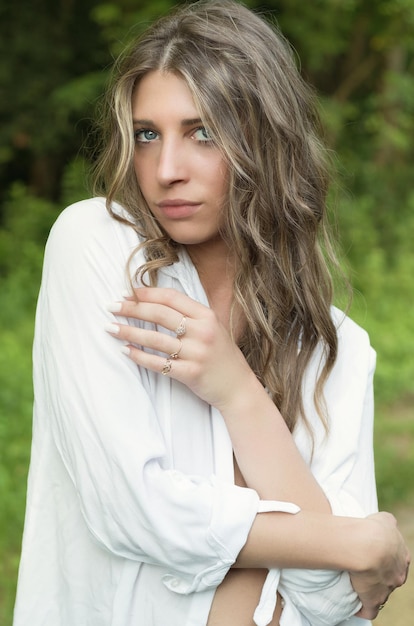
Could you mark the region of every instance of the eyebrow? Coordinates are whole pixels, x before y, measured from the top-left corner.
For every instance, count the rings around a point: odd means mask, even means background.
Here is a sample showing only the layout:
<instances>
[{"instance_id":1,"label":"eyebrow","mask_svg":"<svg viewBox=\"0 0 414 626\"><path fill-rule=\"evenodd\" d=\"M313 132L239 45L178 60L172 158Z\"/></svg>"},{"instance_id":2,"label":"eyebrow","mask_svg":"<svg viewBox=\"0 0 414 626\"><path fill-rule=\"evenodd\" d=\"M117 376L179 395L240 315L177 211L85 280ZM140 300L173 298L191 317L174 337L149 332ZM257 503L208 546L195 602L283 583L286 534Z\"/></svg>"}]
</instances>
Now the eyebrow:
<instances>
[{"instance_id":1,"label":"eyebrow","mask_svg":"<svg viewBox=\"0 0 414 626\"><path fill-rule=\"evenodd\" d=\"M189 119L185 119L181 120L181 126L191 126L197 124L201 124L203 123L201 119L202 118L187 118ZM152 126L156 126L156 124L153 120L147 119L133 119L133 124L135 125Z\"/></svg>"}]
</instances>

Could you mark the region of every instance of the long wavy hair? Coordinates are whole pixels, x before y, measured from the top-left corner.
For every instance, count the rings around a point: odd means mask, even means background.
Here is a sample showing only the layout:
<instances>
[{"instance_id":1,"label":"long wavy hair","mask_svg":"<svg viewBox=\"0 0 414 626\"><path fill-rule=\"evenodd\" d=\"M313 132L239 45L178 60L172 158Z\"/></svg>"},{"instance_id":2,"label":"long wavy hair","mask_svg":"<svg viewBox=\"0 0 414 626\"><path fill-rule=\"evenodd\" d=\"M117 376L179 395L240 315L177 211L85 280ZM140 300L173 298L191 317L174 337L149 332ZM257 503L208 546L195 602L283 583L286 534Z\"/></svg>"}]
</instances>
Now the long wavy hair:
<instances>
[{"instance_id":1,"label":"long wavy hair","mask_svg":"<svg viewBox=\"0 0 414 626\"><path fill-rule=\"evenodd\" d=\"M108 211L114 199L126 208L137 231L144 239L145 262L140 275L156 285L157 270L177 260L178 244L170 239L151 214L138 185L133 166L134 140L131 105L134 90L142 77L153 70L177 73L186 81L201 117L229 166L229 191L224 213L223 235L235 256L234 304L241 308L246 320L246 328L239 344L250 366L270 393L292 432L299 418L309 427L303 406L302 392L304 372L318 345L323 349L314 399L318 413L327 428L323 388L337 356L337 336L330 312L333 293L327 258L334 259L326 223L326 199L329 181L327 153L319 139L320 130L315 95L299 74L292 49L274 24L235 1L202 0L179 8L156 22L136 40L116 65L112 86L109 91L103 120L102 149L95 168L95 192L106 196Z\"/></svg>"}]
</instances>

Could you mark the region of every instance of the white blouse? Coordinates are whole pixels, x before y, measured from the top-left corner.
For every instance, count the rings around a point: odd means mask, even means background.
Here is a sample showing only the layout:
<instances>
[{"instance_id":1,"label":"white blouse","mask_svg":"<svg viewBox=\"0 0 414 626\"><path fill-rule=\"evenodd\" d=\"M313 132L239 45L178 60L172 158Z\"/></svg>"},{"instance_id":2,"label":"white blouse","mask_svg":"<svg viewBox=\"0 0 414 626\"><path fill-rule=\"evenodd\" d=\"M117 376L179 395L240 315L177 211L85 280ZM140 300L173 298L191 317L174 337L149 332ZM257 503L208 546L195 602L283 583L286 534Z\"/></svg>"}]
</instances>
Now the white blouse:
<instances>
[{"instance_id":1,"label":"white blouse","mask_svg":"<svg viewBox=\"0 0 414 626\"><path fill-rule=\"evenodd\" d=\"M299 511L295 504L261 501L255 490L234 486L231 443L221 414L174 380L138 367L120 351L120 342L103 331L106 324L114 320L106 305L121 298L128 286L126 263L138 242L135 230L109 216L103 198L93 198L68 207L54 225L47 244L36 321L34 352L34 377L35 399L32 450L23 545L13 626L205 626L214 593L244 545L255 516L269 510ZM339 337L339 356L326 385L326 398L330 419L330 432L327 438L311 401L321 354L315 354L304 381L305 409L315 431L315 450L311 461L309 437L302 426L295 431L296 443L326 493L335 514L365 516L377 509L372 444L373 412L372 381L376 358L365 332L337 310L333 309ZM272 619L277 589L286 600L280 626L332 626L350 618L346 626L369 624L352 616L361 606L345 572L293 570L270 570L254 617L257 626L265 626ZM186 254L182 254L179 262L160 271L159 286L176 288L207 305L207 300L196 271ZM131 271L143 262L142 252L135 255ZM136 320L120 320L132 324L142 324Z\"/></svg>"}]
</instances>

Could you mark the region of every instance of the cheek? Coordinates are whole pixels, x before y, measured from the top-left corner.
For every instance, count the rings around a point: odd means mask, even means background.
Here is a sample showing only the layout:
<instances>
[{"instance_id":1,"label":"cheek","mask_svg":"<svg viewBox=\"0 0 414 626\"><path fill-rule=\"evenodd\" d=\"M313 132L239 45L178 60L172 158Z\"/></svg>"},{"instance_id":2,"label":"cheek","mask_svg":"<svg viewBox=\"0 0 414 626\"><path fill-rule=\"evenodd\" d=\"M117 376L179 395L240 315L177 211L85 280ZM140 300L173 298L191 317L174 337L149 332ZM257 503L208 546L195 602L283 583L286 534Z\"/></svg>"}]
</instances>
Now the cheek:
<instances>
[{"instance_id":1,"label":"cheek","mask_svg":"<svg viewBox=\"0 0 414 626\"><path fill-rule=\"evenodd\" d=\"M146 160L140 159L135 156L134 159L134 169L136 178L139 186L144 194L145 196L145 188L147 188L150 183L151 178L150 173L150 169Z\"/></svg>"},{"instance_id":2,"label":"cheek","mask_svg":"<svg viewBox=\"0 0 414 626\"><path fill-rule=\"evenodd\" d=\"M223 201L228 197L229 186L228 167L222 160L215 169L212 181L217 194L221 197Z\"/></svg>"},{"instance_id":3,"label":"cheek","mask_svg":"<svg viewBox=\"0 0 414 626\"><path fill-rule=\"evenodd\" d=\"M153 195L151 191L151 182L145 172L145 168L138 167L134 164L135 175L138 186L143 199L149 206L150 200Z\"/></svg>"},{"instance_id":4,"label":"cheek","mask_svg":"<svg viewBox=\"0 0 414 626\"><path fill-rule=\"evenodd\" d=\"M134 167L135 174L138 180L141 178L142 169L143 165L141 159L138 158L137 155L134 155L133 163Z\"/></svg>"}]
</instances>

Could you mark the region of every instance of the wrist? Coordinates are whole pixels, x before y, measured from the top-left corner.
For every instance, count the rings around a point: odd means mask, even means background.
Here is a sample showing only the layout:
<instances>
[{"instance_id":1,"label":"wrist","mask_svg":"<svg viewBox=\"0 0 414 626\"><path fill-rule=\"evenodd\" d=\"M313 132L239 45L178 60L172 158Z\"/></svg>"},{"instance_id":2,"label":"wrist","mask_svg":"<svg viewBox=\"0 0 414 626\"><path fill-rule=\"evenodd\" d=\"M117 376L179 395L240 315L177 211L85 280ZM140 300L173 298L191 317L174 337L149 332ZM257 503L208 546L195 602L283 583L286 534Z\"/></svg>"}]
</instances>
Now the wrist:
<instances>
[{"instance_id":1,"label":"wrist","mask_svg":"<svg viewBox=\"0 0 414 626\"><path fill-rule=\"evenodd\" d=\"M252 370L249 370L243 377L238 380L237 391L228 396L227 400L217 407L221 413L229 430L236 428L238 432L248 432L250 429L253 433L262 427L266 427L271 423L276 430L281 427L285 430L288 430L284 420L268 393Z\"/></svg>"},{"instance_id":2,"label":"wrist","mask_svg":"<svg viewBox=\"0 0 414 626\"><path fill-rule=\"evenodd\" d=\"M392 550L392 542L390 538L389 529L370 518L364 518L358 521L358 533L355 538L354 554L354 565L348 568L350 572L357 574L365 574L371 572L380 570L387 561Z\"/></svg>"},{"instance_id":3,"label":"wrist","mask_svg":"<svg viewBox=\"0 0 414 626\"><path fill-rule=\"evenodd\" d=\"M216 408L220 411L224 419L230 423L233 419L239 421L244 416L251 416L257 414L258 403L266 403L271 401L266 391L252 370L249 368L244 371L242 376L237 376L237 385L233 392L229 387L227 396L220 404L216 404Z\"/></svg>"},{"instance_id":4,"label":"wrist","mask_svg":"<svg viewBox=\"0 0 414 626\"><path fill-rule=\"evenodd\" d=\"M367 522L366 518L356 519L353 525L354 528L349 537L349 563L346 569L352 573L359 574L368 571L373 567L377 559L377 552L375 549L375 540L374 531Z\"/></svg>"}]
</instances>

